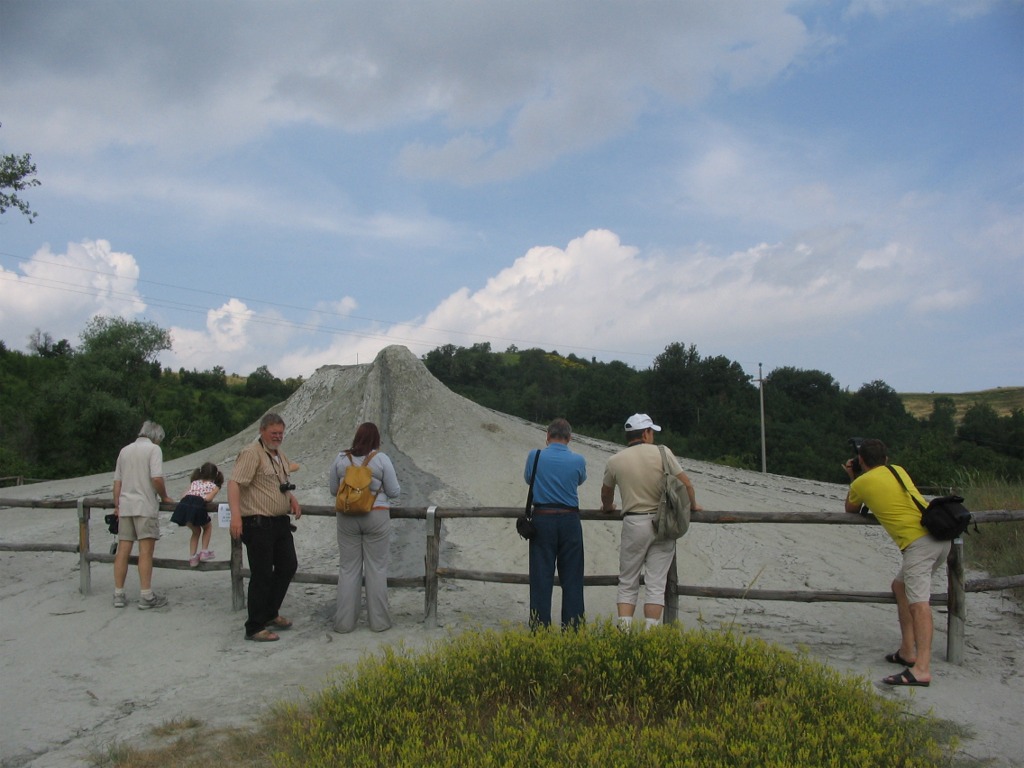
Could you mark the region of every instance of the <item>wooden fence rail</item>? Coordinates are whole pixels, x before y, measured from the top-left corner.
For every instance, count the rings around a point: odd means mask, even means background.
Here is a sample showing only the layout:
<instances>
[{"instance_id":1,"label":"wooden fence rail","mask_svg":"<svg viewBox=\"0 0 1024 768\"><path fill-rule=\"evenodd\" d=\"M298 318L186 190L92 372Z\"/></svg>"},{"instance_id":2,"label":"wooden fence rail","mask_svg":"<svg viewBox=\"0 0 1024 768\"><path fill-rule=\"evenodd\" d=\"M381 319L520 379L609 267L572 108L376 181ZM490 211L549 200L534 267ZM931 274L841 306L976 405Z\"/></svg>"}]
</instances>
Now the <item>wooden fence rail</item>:
<instances>
[{"instance_id":1,"label":"wooden fence rail","mask_svg":"<svg viewBox=\"0 0 1024 768\"><path fill-rule=\"evenodd\" d=\"M513 584L529 584L528 574L470 570L439 566L441 519L478 518L513 519L521 515L521 508L480 507L442 508L434 506L423 508L400 507L391 509L392 519L424 519L426 539L423 577L388 577L389 588L424 588L424 624L436 628L439 584L441 579ZM895 603L892 592L876 592L750 589L679 584L674 561L666 589L665 622L677 620L679 595L711 598L810 602ZM947 606L947 662L962 664L966 615L966 594L1024 587L1024 575L964 580L963 540L955 540L947 564L947 593L932 595L932 604ZM114 555L90 551L91 509L111 509L114 503L108 498L93 497L70 500L0 499L0 508L76 509L79 523L79 543L0 543L0 551L29 552L56 551L80 554L80 592L88 595L91 589L91 562L113 563ZM692 513L692 523L719 524L764 524L879 525L874 518L838 512L783 512L705 511ZM250 572L242 566L242 544L232 539L230 561L204 562L192 569L184 559L154 558L154 568L199 571L230 571L233 609L244 608L244 580ZM973 513L978 524L1024 521L1024 510L991 510ZM337 585L337 574L296 572L294 582ZM615 586L618 581L618 574L584 576L584 586ZM333 506L303 506L303 516L335 516ZM582 510L580 514L583 521L609 521L617 518L596 510ZM173 511L174 504L163 504L161 511ZM217 504L208 504L208 511L216 513ZM131 562L137 564L137 556L132 555Z\"/></svg>"}]
</instances>

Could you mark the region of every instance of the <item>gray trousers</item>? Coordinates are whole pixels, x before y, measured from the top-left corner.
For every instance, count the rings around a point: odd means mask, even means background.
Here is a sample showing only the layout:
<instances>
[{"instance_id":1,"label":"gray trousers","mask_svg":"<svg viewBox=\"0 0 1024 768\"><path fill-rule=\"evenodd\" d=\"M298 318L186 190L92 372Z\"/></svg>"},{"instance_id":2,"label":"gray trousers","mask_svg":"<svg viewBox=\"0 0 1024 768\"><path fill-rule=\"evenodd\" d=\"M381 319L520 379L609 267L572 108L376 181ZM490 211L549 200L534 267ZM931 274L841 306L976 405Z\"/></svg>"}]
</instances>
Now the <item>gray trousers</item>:
<instances>
[{"instance_id":1,"label":"gray trousers","mask_svg":"<svg viewBox=\"0 0 1024 768\"><path fill-rule=\"evenodd\" d=\"M652 514L624 515L620 543L620 569L617 598L617 603L636 605L639 594L641 569L643 569L645 586L644 605L664 605L667 576L676 552L676 540L656 541Z\"/></svg>"},{"instance_id":2,"label":"gray trousers","mask_svg":"<svg viewBox=\"0 0 1024 768\"><path fill-rule=\"evenodd\" d=\"M334 631L341 633L351 632L357 624L361 607L361 591L365 582L368 624L371 630L380 632L391 628L391 620L387 584L391 529L390 510L376 509L364 515L354 516L337 514L337 535L339 551L339 571Z\"/></svg>"}]
</instances>

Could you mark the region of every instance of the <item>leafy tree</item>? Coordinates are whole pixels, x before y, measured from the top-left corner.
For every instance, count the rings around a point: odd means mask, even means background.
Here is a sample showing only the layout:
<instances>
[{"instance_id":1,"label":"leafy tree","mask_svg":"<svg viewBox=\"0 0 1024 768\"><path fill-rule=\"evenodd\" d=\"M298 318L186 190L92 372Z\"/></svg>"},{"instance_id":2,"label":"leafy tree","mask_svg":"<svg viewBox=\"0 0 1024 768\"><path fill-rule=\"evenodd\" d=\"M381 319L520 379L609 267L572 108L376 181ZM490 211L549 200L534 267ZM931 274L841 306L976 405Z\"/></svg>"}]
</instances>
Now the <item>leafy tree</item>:
<instances>
[{"instance_id":1,"label":"leafy tree","mask_svg":"<svg viewBox=\"0 0 1024 768\"><path fill-rule=\"evenodd\" d=\"M127 441L135 436L142 421L155 415L156 396L160 376L158 354L171 346L169 333L150 322L107 317L95 317L86 324L79 348L67 358L66 374L45 383L33 413L36 434L47 436L39 445L38 460L47 472L60 476L91 473L107 468L111 458Z\"/></svg>"},{"instance_id":2,"label":"leafy tree","mask_svg":"<svg viewBox=\"0 0 1024 768\"><path fill-rule=\"evenodd\" d=\"M876 437L884 441L892 452L898 452L900 448L909 442L918 425L915 419L907 413L901 399L894 389L882 381L875 381L864 385L849 399L846 411L847 420L858 435L865 437Z\"/></svg>"},{"instance_id":3,"label":"leafy tree","mask_svg":"<svg viewBox=\"0 0 1024 768\"><path fill-rule=\"evenodd\" d=\"M700 356L695 345L686 346L677 342L669 345L655 358L648 380L648 402L658 404L657 408L651 407L660 422L685 435L694 429L698 421L699 401L699 376Z\"/></svg>"},{"instance_id":4,"label":"leafy tree","mask_svg":"<svg viewBox=\"0 0 1024 768\"><path fill-rule=\"evenodd\" d=\"M131 321L118 317L95 317L89 321L81 335L81 344L74 358L73 370L78 384L94 391L104 391L124 401L132 408L147 416L153 414L154 394L161 371L158 360L159 353L172 347L169 332L148 321Z\"/></svg>"},{"instance_id":5,"label":"leafy tree","mask_svg":"<svg viewBox=\"0 0 1024 768\"><path fill-rule=\"evenodd\" d=\"M623 412L632 407L646 409L645 403L641 401L634 406L625 404L632 403L643 390L638 385L639 374L636 370L619 361L604 363L592 361L582 377L572 403L565 414L577 430L587 430L595 436L604 435L617 441L622 437L622 424L631 412Z\"/></svg>"},{"instance_id":6,"label":"leafy tree","mask_svg":"<svg viewBox=\"0 0 1024 768\"><path fill-rule=\"evenodd\" d=\"M200 390L227 391L227 376L224 368L216 365L212 370L201 372L195 370L187 371L180 369L178 374L180 382L183 386Z\"/></svg>"},{"instance_id":7,"label":"leafy tree","mask_svg":"<svg viewBox=\"0 0 1024 768\"><path fill-rule=\"evenodd\" d=\"M1008 436L998 415L992 407L985 403L976 403L966 410L958 431L958 436L961 440L970 442L976 445L996 450L1007 445Z\"/></svg>"},{"instance_id":8,"label":"leafy tree","mask_svg":"<svg viewBox=\"0 0 1024 768\"><path fill-rule=\"evenodd\" d=\"M246 396L246 382L229 386L224 369L218 366L209 371L161 371L157 362L158 353L170 345L170 336L152 323L100 318L90 322L82 333L80 349L75 350L64 340L54 343L52 335L38 329L30 336L29 354L11 351L0 341L0 476L20 475L37 478L56 478L110 471L117 451L136 435L142 421L152 417L161 423L167 434L164 446L164 458L171 459L216 443L249 426L271 406L284 399L301 385L301 379L278 380L264 370L257 375L257 387L266 397Z\"/></svg>"},{"instance_id":9,"label":"leafy tree","mask_svg":"<svg viewBox=\"0 0 1024 768\"><path fill-rule=\"evenodd\" d=\"M62 339L58 342L54 342L52 335L48 332L44 332L37 328L30 334L29 341L29 349L42 357L57 357L70 355L74 351L68 340Z\"/></svg>"},{"instance_id":10,"label":"leafy tree","mask_svg":"<svg viewBox=\"0 0 1024 768\"><path fill-rule=\"evenodd\" d=\"M38 179L32 178L36 172L36 167L31 159L31 155L26 153L21 155L7 154L0 157L0 215L10 208L14 208L20 211L29 219L31 224L38 214L31 210L28 203L17 194L42 183ZM13 190L8 192L3 190Z\"/></svg>"},{"instance_id":11,"label":"leafy tree","mask_svg":"<svg viewBox=\"0 0 1024 768\"><path fill-rule=\"evenodd\" d=\"M287 397L295 389L290 389L270 372L266 365L262 365L253 372L248 375L245 385L245 393L248 397L265 400L268 407L274 405Z\"/></svg>"}]
</instances>

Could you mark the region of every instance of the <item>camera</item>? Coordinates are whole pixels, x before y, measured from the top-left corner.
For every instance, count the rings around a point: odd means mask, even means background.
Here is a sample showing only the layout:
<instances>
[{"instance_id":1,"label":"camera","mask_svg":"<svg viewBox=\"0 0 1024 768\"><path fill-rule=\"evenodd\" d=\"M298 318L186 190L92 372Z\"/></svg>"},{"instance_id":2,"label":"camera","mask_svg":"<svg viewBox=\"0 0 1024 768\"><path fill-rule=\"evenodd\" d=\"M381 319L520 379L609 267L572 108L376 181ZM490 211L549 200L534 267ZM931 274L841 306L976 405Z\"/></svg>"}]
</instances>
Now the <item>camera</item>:
<instances>
[{"instance_id":1,"label":"camera","mask_svg":"<svg viewBox=\"0 0 1024 768\"><path fill-rule=\"evenodd\" d=\"M861 474L862 468L859 458L859 450L864 438L859 437L851 437L848 441L853 450L854 456L850 465L855 475Z\"/></svg>"},{"instance_id":2,"label":"camera","mask_svg":"<svg viewBox=\"0 0 1024 768\"><path fill-rule=\"evenodd\" d=\"M279 488L282 493L286 493L290 491L294 491L296 488L296 484L288 482L284 482L280 484Z\"/></svg>"}]
</instances>

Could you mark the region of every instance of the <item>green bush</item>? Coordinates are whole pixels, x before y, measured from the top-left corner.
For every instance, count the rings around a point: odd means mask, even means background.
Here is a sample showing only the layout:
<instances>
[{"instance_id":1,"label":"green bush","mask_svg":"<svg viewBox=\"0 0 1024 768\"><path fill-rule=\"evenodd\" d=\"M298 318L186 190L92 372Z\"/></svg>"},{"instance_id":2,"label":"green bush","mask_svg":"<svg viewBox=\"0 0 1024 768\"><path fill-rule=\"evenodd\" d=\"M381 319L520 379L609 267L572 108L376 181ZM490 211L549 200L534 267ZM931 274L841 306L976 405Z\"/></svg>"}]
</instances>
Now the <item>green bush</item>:
<instances>
[{"instance_id":1,"label":"green bush","mask_svg":"<svg viewBox=\"0 0 1024 768\"><path fill-rule=\"evenodd\" d=\"M467 632L420 654L392 648L362 662L350 676L337 681L304 705L286 705L277 712L272 763L280 768L318 766L700 766L930 766L950 763L950 754L933 739L934 723L908 716L904 704L880 698L866 683L769 644L731 634L663 627L645 632L622 633L611 624L599 623L575 632L508 630Z\"/></svg>"}]
</instances>

